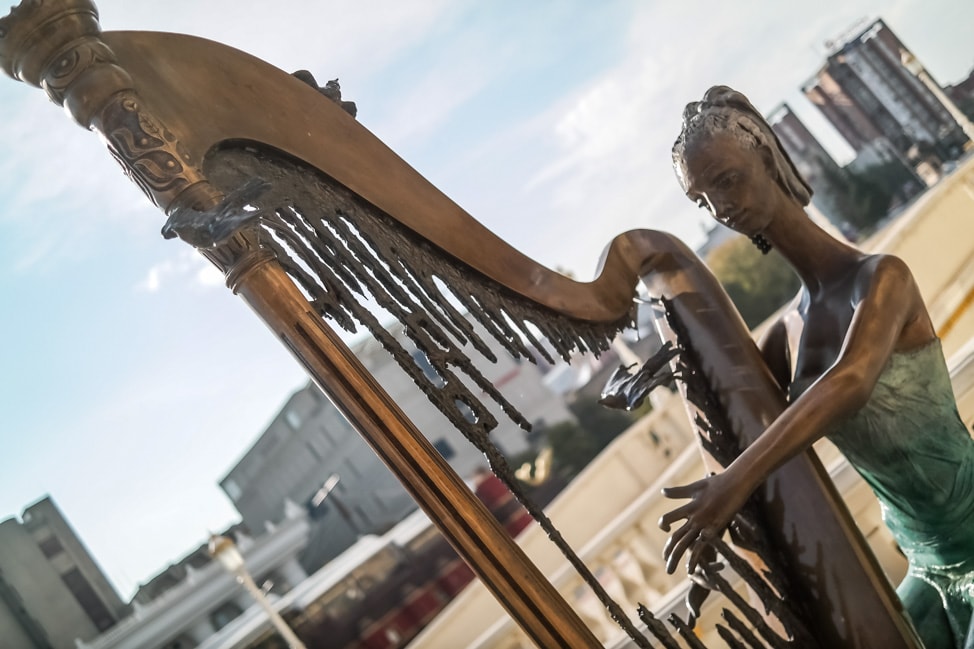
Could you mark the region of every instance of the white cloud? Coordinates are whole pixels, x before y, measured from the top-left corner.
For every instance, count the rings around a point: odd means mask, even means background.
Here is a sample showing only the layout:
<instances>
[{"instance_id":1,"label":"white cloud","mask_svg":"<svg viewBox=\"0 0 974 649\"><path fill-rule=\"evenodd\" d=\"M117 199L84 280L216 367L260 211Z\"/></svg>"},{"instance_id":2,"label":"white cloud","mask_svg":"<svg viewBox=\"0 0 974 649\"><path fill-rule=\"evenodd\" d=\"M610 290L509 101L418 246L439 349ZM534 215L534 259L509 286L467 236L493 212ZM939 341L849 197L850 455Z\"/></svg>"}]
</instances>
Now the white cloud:
<instances>
[{"instance_id":1,"label":"white cloud","mask_svg":"<svg viewBox=\"0 0 974 649\"><path fill-rule=\"evenodd\" d=\"M699 218L684 206L669 164L669 150L678 131L682 104L698 92L686 90L685 66L693 63L682 56L680 44L650 41L633 36L625 55L596 79L534 121L537 138L549 146L548 163L523 180L522 197L536 205L536 211L552 216L529 226L533 236L551 251L542 254L552 263L573 269L580 278L590 277L602 250L614 236L630 229L652 227L669 230L689 240L699 239ZM558 252L559 259L552 258L549 252ZM636 17L634 23L647 21Z\"/></svg>"},{"instance_id":2,"label":"white cloud","mask_svg":"<svg viewBox=\"0 0 974 649\"><path fill-rule=\"evenodd\" d=\"M200 288L210 288L224 285L224 277L220 271L194 249L184 246L177 253L149 267L141 281L134 286L138 292L155 293L160 291L164 285L175 284L184 286L188 285Z\"/></svg>"},{"instance_id":3,"label":"white cloud","mask_svg":"<svg viewBox=\"0 0 974 649\"><path fill-rule=\"evenodd\" d=\"M454 110L484 89L491 77L490 71L472 61L465 64L455 61L424 72L424 76L415 80L406 93L396 98L396 110L390 119L372 126L389 144L401 144L409 140L428 136L451 115Z\"/></svg>"},{"instance_id":4,"label":"white cloud","mask_svg":"<svg viewBox=\"0 0 974 649\"><path fill-rule=\"evenodd\" d=\"M221 271L209 262L205 262L198 270L195 276L195 280L198 285L204 287L225 286L225 278Z\"/></svg>"},{"instance_id":5,"label":"white cloud","mask_svg":"<svg viewBox=\"0 0 974 649\"><path fill-rule=\"evenodd\" d=\"M483 136L476 115L454 142L453 120L463 106L511 106L483 91L509 71L539 55L528 29L477 40L478 25L457 25L458 12L475 5L447 0L295 1L284 4L173 0L160 12L159 3L99 0L104 28L191 32L247 50L284 69L308 68L320 79L340 77L346 93L384 134L419 150L431 140L451 165L442 173L465 194L460 201L502 237L551 266L565 266L586 277L610 237L632 227L669 228L690 240L698 237L699 214L680 193L669 167L669 148L677 132L682 106L714 82L738 85L764 110L791 92L821 59L820 41L863 15L885 10L879 0L794 4L785 11L767 2L739 2L722 11L713 2L630 3L629 31L605 47L623 52L600 69L578 86L553 88L546 78L519 86L522 120ZM223 283L219 271L183 244L158 242L162 217L121 174L98 141L46 103L41 91L7 81L0 83L0 147L0 244L8 251L0 271L10 273L25 294L48 297L28 272L42 268L77 292L76 310L95 308L79 286L106 297L105 278L135 278L142 300L121 289L119 301L98 303L99 315L81 344L63 345L61 356L50 354L51 339L76 341L78 320L21 309L40 325L35 339L24 333L16 347L36 349L20 368L8 363L9 375L19 377L25 367L44 367L57 381L63 408L11 412L8 418L24 427L17 452L5 448L6 474L23 473L15 494L22 502L52 488L108 570L141 577L187 550L210 522L232 514L213 482L230 460L218 443L242 450L303 375L261 324L227 291L202 290ZM927 24L927 39L946 49L968 40L940 38L948 29L963 30L971 21L956 18L941 31L929 26L941 18L936 9L899 0L893 28L919 53L924 47L909 34L915 25ZM48 466L36 465L44 433L62 436ZM413 54L437 39L459 46L441 49L418 66ZM88 263L66 278L57 263L81 257ZM133 522L132 542L119 547L119 520ZM407 77L393 89L385 86L393 68ZM514 2L504 5L504 20L518 21ZM594 53L579 46L576 61L557 61L569 67ZM87 386L92 404L71 397ZM133 241L150 240L159 244L130 250ZM136 539L158 540L151 549Z\"/></svg>"},{"instance_id":6,"label":"white cloud","mask_svg":"<svg viewBox=\"0 0 974 649\"><path fill-rule=\"evenodd\" d=\"M162 12L156 3L133 2L129 0L102 0L98 3L103 27L107 30L130 29L148 29L197 35L239 48L285 70L309 69L320 79L340 77L345 81L367 77L397 58L405 48L427 39L431 30L437 30L454 3L445 0L425 0L421 2L402 2L398 0L292 0L284 5L268 2L253 2L245 6L234 0L170 0Z\"/></svg>"},{"instance_id":7,"label":"white cloud","mask_svg":"<svg viewBox=\"0 0 974 649\"><path fill-rule=\"evenodd\" d=\"M579 277L587 277L594 261L613 236L628 229L649 227L671 231L694 245L709 224L682 195L671 171L670 148L678 133L684 104L700 98L708 86L721 83L742 89L761 110L768 111L785 99L794 102L799 84L814 73L824 58L821 43L864 15L876 15L878 3L869 0L855 5L826 1L827 7L802 7L797 13L772 11L765 3L746 2L720 9L702 0L689 0L678 7L665 3L639 4L631 15L624 54L582 89L552 105L526 129L523 123L510 127L519 136L495 138L519 149L517 154L530 157L529 147L545 151L537 159L546 161L521 181L517 205L519 213L550 215L535 221L497 226L508 240L537 248L536 257L575 270Z\"/></svg>"},{"instance_id":8,"label":"white cloud","mask_svg":"<svg viewBox=\"0 0 974 649\"><path fill-rule=\"evenodd\" d=\"M43 267L54 273L64 262L107 256L106 242L121 230L135 238L156 237L165 219L123 175L98 138L81 128L46 100L42 90L6 80L0 88L0 104L5 108L0 128L0 236L9 241L23 241L15 254L0 262L0 268L23 273ZM285 69L310 68L321 80L341 75L347 90L397 59L404 48L423 41L431 29L436 29L451 5L446 0L406 3L390 0L361 3L345 0L323 3L315 1L292 2L281 11L264 2L251 12L241 10L240 3L224 0L203 3L186 0L171 1L163 13L156 4L121 0L102 0L97 4L105 30L138 29L192 33L240 47ZM150 273L140 287L153 291L172 269L163 266ZM212 273L204 272L197 278L203 286L215 283ZM450 101L449 92L441 90L438 103L446 108ZM435 122L434 111L427 111L426 124Z\"/></svg>"},{"instance_id":9,"label":"white cloud","mask_svg":"<svg viewBox=\"0 0 974 649\"><path fill-rule=\"evenodd\" d=\"M137 284L137 289L146 292L153 293L158 291L161 285L161 275L168 270L169 262L165 262L150 268L145 279L141 283Z\"/></svg>"}]
</instances>

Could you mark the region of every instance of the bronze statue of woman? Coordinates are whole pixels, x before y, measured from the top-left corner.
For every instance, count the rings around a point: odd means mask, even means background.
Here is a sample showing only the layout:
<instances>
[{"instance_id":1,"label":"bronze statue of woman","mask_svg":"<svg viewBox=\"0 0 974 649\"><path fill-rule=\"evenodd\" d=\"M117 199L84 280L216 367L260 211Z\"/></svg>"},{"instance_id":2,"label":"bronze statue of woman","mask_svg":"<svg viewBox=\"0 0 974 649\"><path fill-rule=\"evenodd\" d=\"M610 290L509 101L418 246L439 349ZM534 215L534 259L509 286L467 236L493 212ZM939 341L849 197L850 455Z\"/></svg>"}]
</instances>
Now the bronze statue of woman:
<instances>
[{"instance_id":1,"label":"bronze statue of woman","mask_svg":"<svg viewBox=\"0 0 974 649\"><path fill-rule=\"evenodd\" d=\"M685 194L719 222L753 239L763 250L772 245L790 264L803 283L799 294L758 343L763 357L789 401L787 409L723 472L688 485L664 489L666 497L691 500L661 517L663 530L682 520L663 550L670 573L686 552L690 572L701 560L708 541L719 535L751 494L777 468L824 436L838 447L872 487L881 503L884 519L909 561L909 572L897 590L927 649L974 647L971 619L974 600L974 442L958 415L941 346L914 279L904 262L890 255L867 254L829 235L810 220L804 210L812 195L765 120L742 94L719 85L685 108L682 130L673 150L673 164Z\"/></svg>"}]
</instances>

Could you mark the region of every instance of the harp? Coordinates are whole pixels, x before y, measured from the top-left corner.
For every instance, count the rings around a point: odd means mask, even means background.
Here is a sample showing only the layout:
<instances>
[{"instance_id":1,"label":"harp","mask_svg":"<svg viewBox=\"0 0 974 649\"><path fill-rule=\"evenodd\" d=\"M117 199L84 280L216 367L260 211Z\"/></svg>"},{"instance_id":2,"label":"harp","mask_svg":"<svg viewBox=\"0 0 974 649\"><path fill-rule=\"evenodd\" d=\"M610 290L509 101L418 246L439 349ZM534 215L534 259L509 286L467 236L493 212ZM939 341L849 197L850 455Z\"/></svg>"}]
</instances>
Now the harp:
<instances>
[{"instance_id":1,"label":"harp","mask_svg":"<svg viewBox=\"0 0 974 649\"><path fill-rule=\"evenodd\" d=\"M99 132L124 171L168 217L163 233L189 242L226 274L227 286L246 301L375 450L530 638L541 647L593 647L599 642L359 362L331 327L364 327L374 334L439 408L487 457L503 478L506 460L488 440L493 417L459 375L499 404L517 422L517 410L479 374L464 350L491 355L460 311L467 310L515 356L528 356L533 346L543 354L567 356L572 350L599 352L630 321L634 288L642 280L666 303L695 372L719 406L725 429L746 445L783 409L783 401L737 313L712 276L687 247L666 232L629 231L610 242L596 280L581 284L542 267L506 244L457 206L334 103L293 76L237 50L196 37L152 32L101 33L94 4L86 0L25 0L0 22L0 64L9 76L42 88L84 127ZM820 465L811 455L795 459L773 476L756 498L769 541L788 576L788 591L775 594L797 606L812 636L782 646L889 648L917 646L893 594ZM434 385L361 302L366 294L395 315L444 381ZM618 606L611 613L640 647L651 645Z\"/></svg>"}]
</instances>

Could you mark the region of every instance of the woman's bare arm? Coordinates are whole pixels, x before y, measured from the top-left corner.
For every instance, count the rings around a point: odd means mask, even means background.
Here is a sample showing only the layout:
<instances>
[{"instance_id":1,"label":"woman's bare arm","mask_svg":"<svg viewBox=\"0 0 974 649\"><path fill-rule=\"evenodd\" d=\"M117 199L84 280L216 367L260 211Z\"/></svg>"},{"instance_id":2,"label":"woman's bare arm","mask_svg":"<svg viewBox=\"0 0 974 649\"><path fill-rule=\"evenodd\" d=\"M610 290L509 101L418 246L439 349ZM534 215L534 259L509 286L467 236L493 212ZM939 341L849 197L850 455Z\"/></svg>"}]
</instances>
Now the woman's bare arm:
<instances>
[{"instance_id":1,"label":"woman's bare arm","mask_svg":"<svg viewBox=\"0 0 974 649\"><path fill-rule=\"evenodd\" d=\"M861 297L837 361L769 426L723 473L685 486L665 489L664 495L671 498L691 498L690 502L662 516L660 526L666 531L674 521L685 519L685 523L673 533L664 550L668 571L672 572L683 554L690 548L688 567L692 572L705 542L720 533L754 490L777 468L809 447L829 430L830 426L860 409L867 401L890 356L898 347L904 330L920 317L928 321L918 289L906 265L896 257L877 257L866 261L860 271ZM930 327L929 338L935 335Z\"/></svg>"}]
</instances>

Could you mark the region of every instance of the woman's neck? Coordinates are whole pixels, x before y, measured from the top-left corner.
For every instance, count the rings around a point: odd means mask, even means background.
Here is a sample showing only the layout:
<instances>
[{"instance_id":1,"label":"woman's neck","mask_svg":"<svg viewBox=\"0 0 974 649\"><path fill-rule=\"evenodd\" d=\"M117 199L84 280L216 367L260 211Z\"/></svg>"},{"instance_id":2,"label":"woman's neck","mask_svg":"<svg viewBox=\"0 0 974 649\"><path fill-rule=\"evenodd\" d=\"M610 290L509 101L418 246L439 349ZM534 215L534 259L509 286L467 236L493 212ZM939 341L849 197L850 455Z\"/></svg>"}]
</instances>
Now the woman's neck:
<instances>
[{"instance_id":1,"label":"woman's neck","mask_svg":"<svg viewBox=\"0 0 974 649\"><path fill-rule=\"evenodd\" d=\"M783 208L784 213L779 215L764 231L764 235L790 264L810 293L814 295L836 281L845 277L851 266L861 258L863 253L857 249L833 237L817 225L796 202L788 201Z\"/></svg>"}]
</instances>

